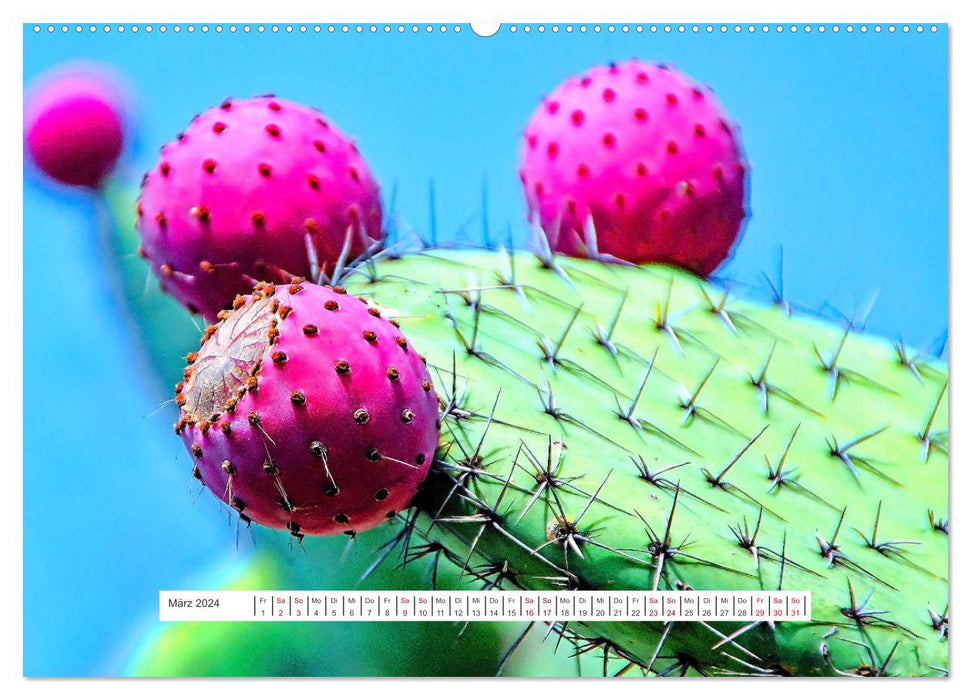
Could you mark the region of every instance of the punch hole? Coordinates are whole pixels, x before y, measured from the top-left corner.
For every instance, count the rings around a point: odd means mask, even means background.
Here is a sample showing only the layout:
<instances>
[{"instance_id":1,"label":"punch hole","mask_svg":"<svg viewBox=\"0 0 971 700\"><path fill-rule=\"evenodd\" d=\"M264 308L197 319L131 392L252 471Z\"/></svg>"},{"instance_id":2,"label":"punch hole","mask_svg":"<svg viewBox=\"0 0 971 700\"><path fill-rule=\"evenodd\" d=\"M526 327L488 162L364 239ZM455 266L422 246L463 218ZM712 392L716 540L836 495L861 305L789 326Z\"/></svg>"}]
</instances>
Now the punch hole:
<instances>
[{"instance_id":1,"label":"punch hole","mask_svg":"<svg viewBox=\"0 0 971 700\"><path fill-rule=\"evenodd\" d=\"M476 36L487 37L493 36L503 26L498 22L474 22L468 26Z\"/></svg>"}]
</instances>

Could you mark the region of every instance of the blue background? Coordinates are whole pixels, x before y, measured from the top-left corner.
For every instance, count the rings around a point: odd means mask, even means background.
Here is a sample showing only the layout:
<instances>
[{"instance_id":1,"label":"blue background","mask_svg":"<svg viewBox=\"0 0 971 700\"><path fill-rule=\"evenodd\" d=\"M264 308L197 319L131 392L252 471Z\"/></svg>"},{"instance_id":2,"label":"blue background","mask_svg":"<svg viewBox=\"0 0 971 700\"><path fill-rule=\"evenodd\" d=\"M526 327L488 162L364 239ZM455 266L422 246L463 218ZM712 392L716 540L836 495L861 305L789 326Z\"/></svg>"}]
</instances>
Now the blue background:
<instances>
[{"instance_id":1,"label":"blue background","mask_svg":"<svg viewBox=\"0 0 971 700\"><path fill-rule=\"evenodd\" d=\"M271 93L321 107L344 131L355 136L388 194L396 188L396 213L420 234L430 232L429 183L435 182L435 227L440 241L463 231L478 241L483 225L483 185L487 184L487 222L494 237L527 233L516 167L520 131L545 91L590 65L633 56L670 62L713 89L740 125L752 170L750 205L753 215L734 257L719 273L744 284L758 285L761 271L775 278L781 248L785 253L785 295L799 304L833 314L828 303L850 316L879 291L866 329L925 348L948 329L948 94L947 31L912 33L715 34L502 32L488 39L463 33L315 34L144 33L69 34L24 31L24 84L48 68L73 59L92 59L112 65L128 77L135 101L135 136L122 177L133 183L153 162L156 149L187 124L190 117L227 97ZM28 174L24 195L24 450L24 670L27 675L79 675L121 672L124 656L155 615L158 589L203 586L214 562L237 559L234 531L209 497L196 500L189 490L188 463L170 429L173 414L166 395L140 359L109 291L96 240L104 217L98 202L39 183Z\"/></svg>"}]
</instances>

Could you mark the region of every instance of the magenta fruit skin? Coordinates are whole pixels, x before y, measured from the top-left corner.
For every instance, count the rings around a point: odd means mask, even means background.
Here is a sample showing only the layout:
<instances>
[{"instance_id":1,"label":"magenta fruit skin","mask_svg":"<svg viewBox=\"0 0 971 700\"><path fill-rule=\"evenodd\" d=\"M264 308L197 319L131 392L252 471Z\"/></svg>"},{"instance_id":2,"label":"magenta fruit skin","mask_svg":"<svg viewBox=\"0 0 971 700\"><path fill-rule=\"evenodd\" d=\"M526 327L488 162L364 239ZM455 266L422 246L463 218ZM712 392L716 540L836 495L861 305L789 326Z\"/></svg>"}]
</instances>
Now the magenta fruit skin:
<instances>
[{"instance_id":1,"label":"magenta fruit skin","mask_svg":"<svg viewBox=\"0 0 971 700\"><path fill-rule=\"evenodd\" d=\"M730 255L746 215L747 169L737 128L710 91L669 66L634 60L595 68L567 80L545 98L526 126L522 143L520 178L524 186L531 219L538 221L554 250L574 257L590 257L594 252L636 263L667 263L706 277ZM586 238L588 219L592 219L597 238L595 249Z\"/></svg>"},{"instance_id":2,"label":"magenta fruit skin","mask_svg":"<svg viewBox=\"0 0 971 700\"><path fill-rule=\"evenodd\" d=\"M71 71L55 76L37 87L25 102L25 145L30 161L48 177L68 186L97 188L114 168L123 149L125 138L124 113L118 93L110 79L93 71Z\"/></svg>"},{"instance_id":3,"label":"magenta fruit skin","mask_svg":"<svg viewBox=\"0 0 971 700\"><path fill-rule=\"evenodd\" d=\"M424 361L395 325L366 302L333 289L304 282L290 285L259 284L251 296L237 298L234 310L221 312L222 321L207 329L200 352L190 355L184 382L175 388L182 415L175 427L193 459L193 472L214 495L238 511L242 519L300 535L352 534L370 529L407 508L434 459L440 428L437 397Z\"/></svg>"},{"instance_id":4,"label":"magenta fruit skin","mask_svg":"<svg viewBox=\"0 0 971 700\"><path fill-rule=\"evenodd\" d=\"M196 117L182 134L162 148L159 160L146 174L137 206L137 223L141 236L141 251L160 280L162 288L191 310L211 321L239 295L249 292L257 281L288 282L294 275L313 279L313 259L329 274L350 236L348 263L381 237L382 216L379 187L355 144L315 109L273 96L226 101Z\"/></svg>"}]
</instances>

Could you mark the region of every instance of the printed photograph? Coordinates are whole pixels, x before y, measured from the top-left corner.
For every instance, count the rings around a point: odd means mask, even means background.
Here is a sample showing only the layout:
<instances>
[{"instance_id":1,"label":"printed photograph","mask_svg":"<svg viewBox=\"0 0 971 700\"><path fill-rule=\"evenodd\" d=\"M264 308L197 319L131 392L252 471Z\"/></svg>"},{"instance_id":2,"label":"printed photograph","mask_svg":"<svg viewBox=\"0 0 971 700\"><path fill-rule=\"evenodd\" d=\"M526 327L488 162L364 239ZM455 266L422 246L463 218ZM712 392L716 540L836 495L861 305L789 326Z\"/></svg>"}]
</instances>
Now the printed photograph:
<instances>
[{"instance_id":1,"label":"printed photograph","mask_svg":"<svg viewBox=\"0 0 971 700\"><path fill-rule=\"evenodd\" d=\"M949 670L948 26L944 24L166 24L23 24L23 672L24 676L627 677L943 677Z\"/></svg>"}]
</instances>

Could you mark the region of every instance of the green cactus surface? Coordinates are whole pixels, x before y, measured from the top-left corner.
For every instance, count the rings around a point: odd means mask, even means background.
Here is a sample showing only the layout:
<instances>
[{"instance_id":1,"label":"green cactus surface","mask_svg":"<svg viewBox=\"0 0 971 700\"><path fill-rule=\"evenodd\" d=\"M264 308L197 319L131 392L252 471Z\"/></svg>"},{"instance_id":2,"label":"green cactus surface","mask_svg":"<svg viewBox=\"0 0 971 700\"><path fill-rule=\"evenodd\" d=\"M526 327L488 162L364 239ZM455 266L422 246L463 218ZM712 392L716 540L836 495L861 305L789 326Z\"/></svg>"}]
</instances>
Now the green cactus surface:
<instances>
[{"instance_id":1,"label":"green cactus surface","mask_svg":"<svg viewBox=\"0 0 971 700\"><path fill-rule=\"evenodd\" d=\"M597 650L628 662L621 670L653 674L940 675L947 673L947 372L941 361L924 359L905 346L792 312L786 304L750 304L684 272L662 267L635 267L528 254L437 250L362 265L345 283L351 293L374 299L427 357L443 412L442 446L413 516L402 516L401 547L413 558L423 547L445 552L474 579L489 587L610 589L809 590L813 596L812 622L571 622L554 629L581 650Z\"/></svg>"},{"instance_id":2,"label":"green cactus surface","mask_svg":"<svg viewBox=\"0 0 971 700\"><path fill-rule=\"evenodd\" d=\"M465 570L439 586L515 588L809 590L814 594L812 623L586 622L533 630L500 654L505 673L562 674L564 650L578 655L577 668L621 674L945 675L948 656L947 367L909 347L792 311L786 302L755 305L688 274L664 267L632 267L521 253L437 249L363 264L344 283L350 292L372 298L398 321L414 347L425 354L443 406L442 449L414 509L376 539L365 537L355 547L377 549L378 574L391 563L410 562L403 573L388 573L387 587L422 587L408 572L425 564ZM132 194L116 188L109 196L126 293L152 364L166 384L174 384L202 329L150 280L128 217ZM136 660L136 674L225 674L341 673L312 659L298 669L280 661L281 639L266 637L266 646L219 671L199 663L208 646L219 647L242 623L214 624L208 636L184 623L166 626ZM305 541L305 557L251 563L280 588L329 586L297 574L308 567L342 567L336 548ZM560 651L548 666L516 662L546 635ZM164 651L192 640L197 662L186 666ZM303 624L301 634L334 635ZM372 576L360 585L381 587Z\"/></svg>"}]
</instances>

